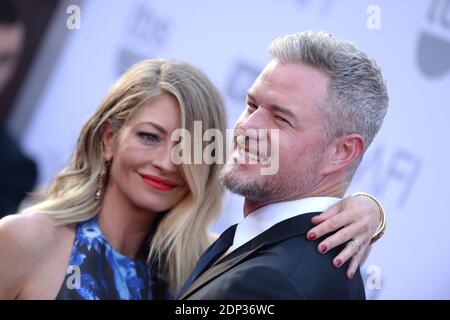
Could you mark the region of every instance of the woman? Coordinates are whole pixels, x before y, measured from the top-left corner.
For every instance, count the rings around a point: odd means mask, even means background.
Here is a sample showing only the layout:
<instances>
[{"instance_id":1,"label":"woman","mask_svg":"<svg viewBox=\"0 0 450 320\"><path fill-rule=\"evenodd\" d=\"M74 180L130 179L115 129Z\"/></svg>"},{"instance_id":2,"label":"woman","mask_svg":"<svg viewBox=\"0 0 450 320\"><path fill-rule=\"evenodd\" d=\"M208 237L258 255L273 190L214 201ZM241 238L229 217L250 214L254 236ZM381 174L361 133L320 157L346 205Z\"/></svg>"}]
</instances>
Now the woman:
<instances>
[{"instance_id":1,"label":"woman","mask_svg":"<svg viewBox=\"0 0 450 320\"><path fill-rule=\"evenodd\" d=\"M176 129L184 128L193 134L193 121L202 121L202 131L215 127L225 132L225 113L219 94L207 77L190 65L175 61L147 60L133 66L114 85L98 109L83 127L70 163L55 179L44 199L19 214L0 220L0 299L165 299L174 295L189 275L201 254L212 241L207 228L219 212L223 191L216 177L221 164L187 164L175 165L170 155L178 141L172 141L171 136ZM372 225L378 222L378 209L368 209L374 221L363 225L364 232L353 223L350 236L357 234L369 242ZM362 201L365 205L372 200L351 198L344 202L354 204ZM341 214L348 218L359 210ZM182 139L181 143L188 149L189 141ZM333 215L328 211L326 218Z\"/></svg>"}]
</instances>

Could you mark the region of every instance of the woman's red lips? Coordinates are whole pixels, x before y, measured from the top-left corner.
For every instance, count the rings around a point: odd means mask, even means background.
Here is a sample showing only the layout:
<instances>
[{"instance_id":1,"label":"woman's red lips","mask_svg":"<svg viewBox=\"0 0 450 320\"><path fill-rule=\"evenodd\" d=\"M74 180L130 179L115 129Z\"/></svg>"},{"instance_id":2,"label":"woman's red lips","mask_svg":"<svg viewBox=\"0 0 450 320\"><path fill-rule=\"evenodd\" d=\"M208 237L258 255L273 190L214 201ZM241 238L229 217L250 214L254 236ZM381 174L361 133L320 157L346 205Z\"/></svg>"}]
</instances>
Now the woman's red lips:
<instances>
[{"instance_id":1,"label":"woman's red lips","mask_svg":"<svg viewBox=\"0 0 450 320\"><path fill-rule=\"evenodd\" d=\"M171 190L177 186L179 185L173 181L166 179L161 178L156 176L144 174L140 174L146 184L156 189L164 191L168 191Z\"/></svg>"}]
</instances>

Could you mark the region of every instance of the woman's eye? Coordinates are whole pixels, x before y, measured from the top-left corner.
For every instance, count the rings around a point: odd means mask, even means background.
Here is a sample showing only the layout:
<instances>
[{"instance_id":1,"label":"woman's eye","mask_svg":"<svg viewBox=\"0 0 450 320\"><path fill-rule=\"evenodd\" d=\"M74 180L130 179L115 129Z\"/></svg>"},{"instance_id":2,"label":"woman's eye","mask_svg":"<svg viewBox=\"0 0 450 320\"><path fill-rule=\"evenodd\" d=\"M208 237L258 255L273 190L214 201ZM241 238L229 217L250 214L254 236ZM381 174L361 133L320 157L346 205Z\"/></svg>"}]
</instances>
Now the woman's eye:
<instances>
[{"instance_id":1,"label":"woman's eye","mask_svg":"<svg viewBox=\"0 0 450 320\"><path fill-rule=\"evenodd\" d=\"M140 132L139 131L138 136L146 142L150 143L159 142L160 140L158 136L158 135L152 133L146 132Z\"/></svg>"}]
</instances>

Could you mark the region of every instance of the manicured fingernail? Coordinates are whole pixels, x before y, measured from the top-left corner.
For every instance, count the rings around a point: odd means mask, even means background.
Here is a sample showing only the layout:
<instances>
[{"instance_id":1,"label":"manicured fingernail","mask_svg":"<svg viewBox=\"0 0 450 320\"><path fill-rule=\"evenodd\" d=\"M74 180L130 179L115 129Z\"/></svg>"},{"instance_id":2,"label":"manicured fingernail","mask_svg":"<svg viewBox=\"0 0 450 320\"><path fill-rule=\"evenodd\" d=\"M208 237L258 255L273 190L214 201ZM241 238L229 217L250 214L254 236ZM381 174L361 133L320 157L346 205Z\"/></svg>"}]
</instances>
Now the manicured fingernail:
<instances>
[{"instance_id":1,"label":"manicured fingernail","mask_svg":"<svg viewBox=\"0 0 450 320\"><path fill-rule=\"evenodd\" d=\"M342 262L340 259L336 259L335 261L335 265L336 267L340 267Z\"/></svg>"},{"instance_id":2,"label":"manicured fingernail","mask_svg":"<svg viewBox=\"0 0 450 320\"><path fill-rule=\"evenodd\" d=\"M309 234L308 233L307 238L308 240L312 240L316 239L316 234L313 232Z\"/></svg>"},{"instance_id":3,"label":"manicured fingernail","mask_svg":"<svg viewBox=\"0 0 450 320\"><path fill-rule=\"evenodd\" d=\"M319 250L323 255L327 250L327 249L326 245L321 245L319 249Z\"/></svg>"}]
</instances>

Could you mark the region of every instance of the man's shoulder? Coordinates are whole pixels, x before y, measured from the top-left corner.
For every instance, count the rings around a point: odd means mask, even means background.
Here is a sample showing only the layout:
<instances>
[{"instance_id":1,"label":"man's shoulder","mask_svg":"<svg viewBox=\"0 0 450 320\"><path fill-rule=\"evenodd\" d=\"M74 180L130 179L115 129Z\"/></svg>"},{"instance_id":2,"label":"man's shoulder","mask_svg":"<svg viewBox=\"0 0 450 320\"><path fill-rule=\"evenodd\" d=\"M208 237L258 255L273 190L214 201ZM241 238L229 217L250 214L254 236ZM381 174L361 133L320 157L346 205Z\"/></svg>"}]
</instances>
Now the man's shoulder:
<instances>
[{"instance_id":1,"label":"man's shoulder","mask_svg":"<svg viewBox=\"0 0 450 320\"><path fill-rule=\"evenodd\" d=\"M305 235L299 235L278 241L276 243L266 244L262 246L260 250L257 251L252 258L247 261L249 263L264 264L268 262L271 267L275 269L282 270L288 273L292 272L303 258L306 252L310 252L310 249L314 244L307 240Z\"/></svg>"},{"instance_id":2,"label":"man's shoulder","mask_svg":"<svg viewBox=\"0 0 450 320\"><path fill-rule=\"evenodd\" d=\"M346 277L346 271L349 265L350 261L348 261L338 268L333 265L333 260L345 246L339 246L323 254L318 251L318 246L323 239L319 239L312 241L305 239L298 238L296 239L291 239L284 244L292 251L296 251L296 245L301 243L303 249L301 258L297 260L297 262L289 274L292 279L301 286L303 291L308 299L365 299L364 287L360 272L358 268L352 280Z\"/></svg>"},{"instance_id":3,"label":"man's shoulder","mask_svg":"<svg viewBox=\"0 0 450 320\"><path fill-rule=\"evenodd\" d=\"M306 298L311 299L365 299L363 280L358 267L353 279L347 279L346 272L350 262L349 260L337 269L333 264L333 260L344 248L343 244L323 254L318 251L318 246L323 238L312 241L307 239L305 235L299 235L284 240L260 251L260 255L255 255L255 261L264 260L271 267L266 269L268 275L274 268L278 271L283 272L296 284L300 287ZM247 261L251 264L251 260Z\"/></svg>"}]
</instances>

